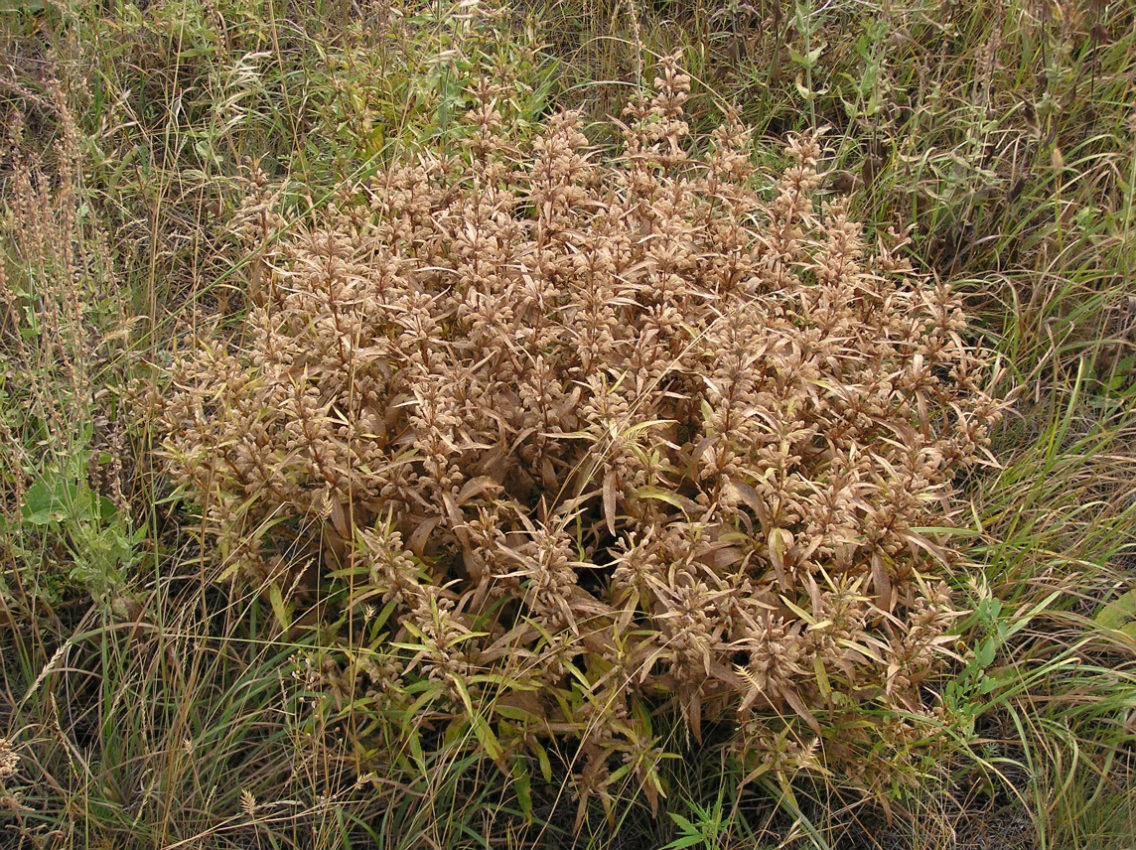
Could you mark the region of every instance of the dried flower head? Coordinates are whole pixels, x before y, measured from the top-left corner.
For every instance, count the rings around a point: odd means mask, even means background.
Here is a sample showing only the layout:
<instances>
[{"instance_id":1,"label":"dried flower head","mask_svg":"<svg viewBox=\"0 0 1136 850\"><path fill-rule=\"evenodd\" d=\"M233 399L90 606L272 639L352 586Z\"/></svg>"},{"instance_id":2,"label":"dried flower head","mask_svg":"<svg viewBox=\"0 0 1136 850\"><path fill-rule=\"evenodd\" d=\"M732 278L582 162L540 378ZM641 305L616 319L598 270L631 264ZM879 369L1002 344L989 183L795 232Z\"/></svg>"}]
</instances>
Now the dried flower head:
<instances>
[{"instance_id":1,"label":"dried flower head","mask_svg":"<svg viewBox=\"0 0 1136 850\"><path fill-rule=\"evenodd\" d=\"M20 757L15 751L12 741L4 737L0 737L0 784L1 784L15 775L19 767Z\"/></svg>"}]
</instances>

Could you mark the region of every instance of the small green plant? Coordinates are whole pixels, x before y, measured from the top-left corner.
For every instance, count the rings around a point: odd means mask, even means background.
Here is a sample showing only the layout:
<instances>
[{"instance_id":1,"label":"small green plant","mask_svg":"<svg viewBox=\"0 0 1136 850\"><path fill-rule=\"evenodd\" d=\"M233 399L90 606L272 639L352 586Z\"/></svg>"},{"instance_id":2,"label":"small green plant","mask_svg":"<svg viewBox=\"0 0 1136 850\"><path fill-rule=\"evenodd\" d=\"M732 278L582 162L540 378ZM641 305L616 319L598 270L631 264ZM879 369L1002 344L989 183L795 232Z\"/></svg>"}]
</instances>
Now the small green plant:
<instances>
[{"instance_id":1,"label":"small green plant","mask_svg":"<svg viewBox=\"0 0 1136 850\"><path fill-rule=\"evenodd\" d=\"M795 4L794 21L796 30L801 42L801 48L798 52L791 44L788 49L791 62L798 67L799 71L794 82L798 94L808 107L811 126L817 126L816 100L828 92L818 89L815 71L827 46L825 42L819 38L820 30L810 2L799 2Z\"/></svg>"},{"instance_id":2,"label":"small green plant","mask_svg":"<svg viewBox=\"0 0 1136 850\"><path fill-rule=\"evenodd\" d=\"M142 531L131 532L127 521L109 498L92 490L87 479L94 462L86 453L55 461L44 470L24 494L20 515L20 523L42 533L59 536L63 540L72 564L69 576L77 586L85 587L93 599L103 605L123 604L121 596L136 560L136 547L141 542Z\"/></svg>"},{"instance_id":3,"label":"small green plant","mask_svg":"<svg viewBox=\"0 0 1136 850\"><path fill-rule=\"evenodd\" d=\"M0 227L0 362L5 370L0 389L8 403L0 414L0 430L9 450L0 474L5 504L0 533L18 556L41 566L0 579L0 587L32 608L40 591L50 608L72 589L80 589L104 607L125 605L122 595L142 534L134 530L120 478L123 467L123 423L113 407L113 387L95 391L105 379L124 376L127 358L114 354L115 343L128 335L123 304L112 303L118 281L108 254L106 235L94 220L92 196L84 182L79 134L61 88L54 85L51 99L37 101L59 125L60 137L53 149L54 172L50 177L37 156L28 154L18 115L7 139L15 165Z\"/></svg>"},{"instance_id":4,"label":"small green plant","mask_svg":"<svg viewBox=\"0 0 1136 850\"><path fill-rule=\"evenodd\" d=\"M699 847L705 850L719 850L721 845L719 840L724 828L726 817L723 810L724 802L723 797L721 792L711 806L702 806L692 802L689 806L693 820L674 812L667 813L681 833L665 845L661 850L683 850L687 848Z\"/></svg>"},{"instance_id":5,"label":"small green plant","mask_svg":"<svg viewBox=\"0 0 1136 850\"><path fill-rule=\"evenodd\" d=\"M532 30L517 38L499 38L506 10L472 4L455 7L431 5L388 23L388 50L375 51L372 32L355 32L349 48L330 57L328 71L333 77L326 89L335 93L335 99L322 107L321 121L335 129L334 135L317 141L329 149L339 177L355 171L361 162L389 162L394 152L424 146L451 135L468 106L469 93L477 88L486 72L510 83L496 87L492 95L500 113L516 125L532 122L545 109L554 74L548 58L539 54L537 36ZM533 27L532 20L521 25Z\"/></svg>"}]
</instances>

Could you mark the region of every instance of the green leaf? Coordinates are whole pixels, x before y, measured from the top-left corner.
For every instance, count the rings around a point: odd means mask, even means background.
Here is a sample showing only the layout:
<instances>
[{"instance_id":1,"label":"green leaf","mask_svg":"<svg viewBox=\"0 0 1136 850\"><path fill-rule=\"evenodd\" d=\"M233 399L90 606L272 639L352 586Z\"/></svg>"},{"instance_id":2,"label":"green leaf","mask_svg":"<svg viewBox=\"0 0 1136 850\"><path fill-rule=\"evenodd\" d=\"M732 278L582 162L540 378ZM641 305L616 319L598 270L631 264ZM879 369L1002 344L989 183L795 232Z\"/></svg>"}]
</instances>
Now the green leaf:
<instances>
[{"instance_id":1,"label":"green leaf","mask_svg":"<svg viewBox=\"0 0 1136 850\"><path fill-rule=\"evenodd\" d=\"M1136 588L1123 594L1116 599L1105 604L1094 617L1094 622L1105 629L1124 630L1136 620Z\"/></svg>"},{"instance_id":2,"label":"green leaf","mask_svg":"<svg viewBox=\"0 0 1136 850\"><path fill-rule=\"evenodd\" d=\"M551 762L546 749L536 741L534 740L530 742L530 748L536 757L540 768L542 777L546 783L551 782L552 772Z\"/></svg>"},{"instance_id":3,"label":"green leaf","mask_svg":"<svg viewBox=\"0 0 1136 850\"><path fill-rule=\"evenodd\" d=\"M280 588L277 584L273 583L269 586L269 600L275 616L278 623L283 630L289 629L292 623L291 616L291 606L285 604Z\"/></svg>"},{"instance_id":4,"label":"green leaf","mask_svg":"<svg viewBox=\"0 0 1136 850\"><path fill-rule=\"evenodd\" d=\"M932 533L937 534L964 537L977 537L981 535L979 531L967 528L959 528L948 526L920 526L916 527L910 527L910 531L921 534L928 534Z\"/></svg>"},{"instance_id":5,"label":"green leaf","mask_svg":"<svg viewBox=\"0 0 1136 850\"><path fill-rule=\"evenodd\" d=\"M700 833L699 828L692 823L688 818L676 813L668 813L668 816L685 832L690 833L695 832Z\"/></svg>"},{"instance_id":6,"label":"green leaf","mask_svg":"<svg viewBox=\"0 0 1136 850\"><path fill-rule=\"evenodd\" d=\"M475 710L465 682L459 677L451 674L450 678L459 694L466 710L471 727L484 752L504 771L505 766L504 761L504 749L490 728L483 715Z\"/></svg>"},{"instance_id":7,"label":"green leaf","mask_svg":"<svg viewBox=\"0 0 1136 850\"><path fill-rule=\"evenodd\" d=\"M791 61L805 68L812 68L816 66L827 45L822 43L815 48L810 50L803 54L789 47L789 52Z\"/></svg>"},{"instance_id":8,"label":"green leaf","mask_svg":"<svg viewBox=\"0 0 1136 850\"><path fill-rule=\"evenodd\" d=\"M407 742L413 764L421 771L426 771L426 761L419 734L416 729L410 731Z\"/></svg>"},{"instance_id":9,"label":"green leaf","mask_svg":"<svg viewBox=\"0 0 1136 850\"><path fill-rule=\"evenodd\" d=\"M814 658L814 672L819 692L824 699L829 700L831 696L832 690L824 665L821 654L817 654Z\"/></svg>"},{"instance_id":10,"label":"green leaf","mask_svg":"<svg viewBox=\"0 0 1136 850\"><path fill-rule=\"evenodd\" d=\"M708 843L707 838L704 834L702 829L683 816L669 811L668 815L684 833L664 846L661 850L679 850L701 844Z\"/></svg>"},{"instance_id":11,"label":"green leaf","mask_svg":"<svg viewBox=\"0 0 1136 850\"><path fill-rule=\"evenodd\" d=\"M693 508L698 506L692 500L662 488L651 486L641 486L634 491L634 496L638 499L655 499L666 503L680 510L685 514L689 514Z\"/></svg>"},{"instance_id":12,"label":"green leaf","mask_svg":"<svg viewBox=\"0 0 1136 850\"><path fill-rule=\"evenodd\" d=\"M62 478L56 470L49 470L26 491L21 511L22 518L30 524L41 526L62 522L75 517L90 501L90 490L83 485Z\"/></svg>"},{"instance_id":13,"label":"green leaf","mask_svg":"<svg viewBox=\"0 0 1136 850\"><path fill-rule=\"evenodd\" d=\"M521 809L526 818L531 818L533 814L533 807L531 789L531 775L523 760L518 759L514 762L512 771L514 782L514 786Z\"/></svg>"},{"instance_id":14,"label":"green leaf","mask_svg":"<svg viewBox=\"0 0 1136 850\"><path fill-rule=\"evenodd\" d=\"M975 659L980 668L987 668L993 661L995 657L997 649L996 642L989 640L985 640L975 650Z\"/></svg>"}]
</instances>

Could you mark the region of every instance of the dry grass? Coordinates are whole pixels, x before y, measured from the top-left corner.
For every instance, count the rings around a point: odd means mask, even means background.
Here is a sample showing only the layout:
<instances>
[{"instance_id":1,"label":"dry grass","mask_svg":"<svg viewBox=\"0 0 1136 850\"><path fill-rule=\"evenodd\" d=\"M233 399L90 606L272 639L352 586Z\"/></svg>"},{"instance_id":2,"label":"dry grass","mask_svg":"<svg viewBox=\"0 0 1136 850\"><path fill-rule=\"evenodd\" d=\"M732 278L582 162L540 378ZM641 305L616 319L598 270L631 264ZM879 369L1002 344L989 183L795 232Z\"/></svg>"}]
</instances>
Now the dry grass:
<instances>
[{"instance_id":1,"label":"dry grass","mask_svg":"<svg viewBox=\"0 0 1136 850\"><path fill-rule=\"evenodd\" d=\"M0 367L0 654L0 845L19 847L417 847L582 846L831 847L1124 846L1132 834L1134 441L1132 17L1126 3L989 0L969 4L816 2L548 4L527 16L494 4L167 2L99 6L59 1L0 11L0 120ZM995 401L1013 400L986 439ZM663 78L652 101L639 86Z\"/></svg>"}]
</instances>

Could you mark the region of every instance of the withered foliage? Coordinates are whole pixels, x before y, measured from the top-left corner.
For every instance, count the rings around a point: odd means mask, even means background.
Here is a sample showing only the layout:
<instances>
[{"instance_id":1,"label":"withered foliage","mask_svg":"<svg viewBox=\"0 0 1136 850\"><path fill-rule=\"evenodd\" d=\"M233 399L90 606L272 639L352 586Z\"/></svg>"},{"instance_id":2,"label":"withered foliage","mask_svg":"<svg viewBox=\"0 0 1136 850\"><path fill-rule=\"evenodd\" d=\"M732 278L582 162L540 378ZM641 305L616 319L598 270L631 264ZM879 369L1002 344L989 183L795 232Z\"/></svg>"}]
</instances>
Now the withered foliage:
<instances>
[{"instance_id":1,"label":"withered foliage","mask_svg":"<svg viewBox=\"0 0 1136 850\"><path fill-rule=\"evenodd\" d=\"M945 631L958 613L944 579L958 559L939 532L956 517L955 476L986 459L987 430L1000 407L981 390L989 362L966 346L964 313L953 294L914 275L894 238L870 247L842 205L818 203L818 140L794 137L786 149L791 162L768 191L759 191L743 126L717 129L704 156L694 156L683 109L690 82L673 60L664 63L652 95L632 100L617 156L590 149L575 113L557 114L529 143L516 143L488 86L475 95L462 145L416 156L343 195L317 228L296 226L280 241L267 238L285 223L262 211L249 233L257 259L242 345L203 334L178 363L162 417L171 476L195 499L233 574L280 576L284 560L307 555L350 592L343 608L356 618L324 674L325 686L357 712L414 712L418 729L462 729L500 765L542 749L552 739L579 745L579 790L603 795L629 778L653 801L666 731L656 722L673 708L696 738L707 720L735 722L737 753L752 764L855 772L866 749L882 742L894 753L927 733L916 720L938 711L919 685L947 661Z\"/></svg>"}]
</instances>

